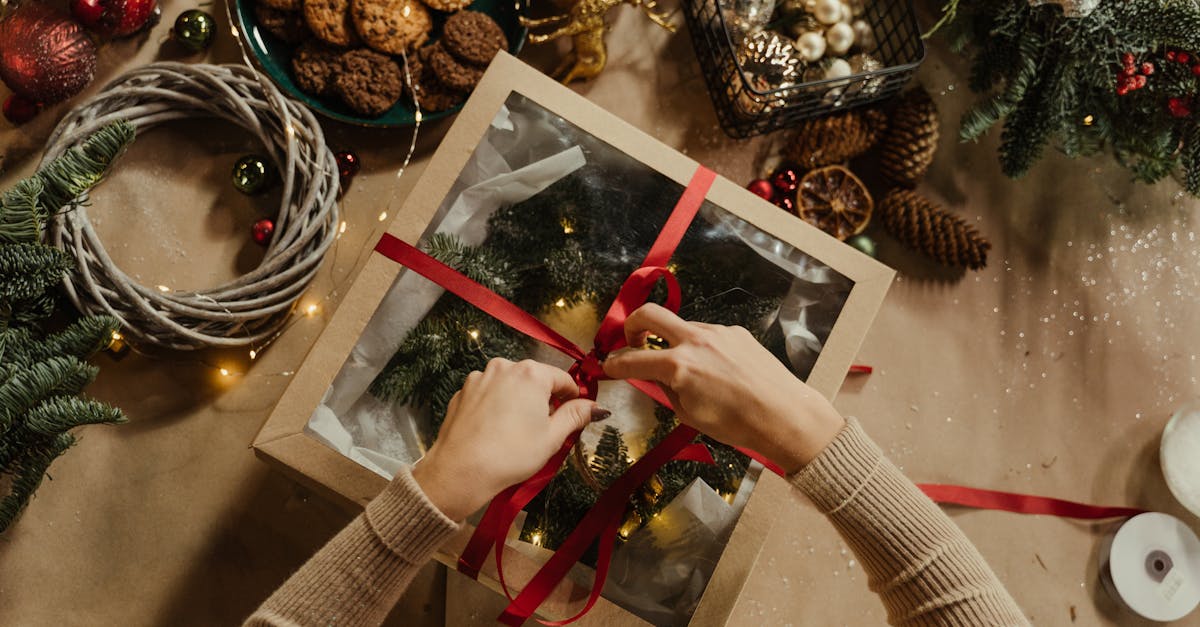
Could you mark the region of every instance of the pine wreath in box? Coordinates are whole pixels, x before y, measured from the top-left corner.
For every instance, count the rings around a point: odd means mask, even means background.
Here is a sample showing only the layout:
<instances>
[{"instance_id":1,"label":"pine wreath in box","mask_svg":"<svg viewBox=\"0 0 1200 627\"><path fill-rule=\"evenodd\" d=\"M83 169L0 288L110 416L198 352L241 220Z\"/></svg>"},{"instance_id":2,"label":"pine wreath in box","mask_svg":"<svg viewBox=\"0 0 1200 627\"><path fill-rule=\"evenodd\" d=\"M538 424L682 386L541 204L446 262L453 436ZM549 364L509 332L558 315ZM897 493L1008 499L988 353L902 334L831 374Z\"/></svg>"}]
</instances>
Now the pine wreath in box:
<instances>
[{"instance_id":1,"label":"pine wreath in box","mask_svg":"<svg viewBox=\"0 0 1200 627\"><path fill-rule=\"evenodd\" d=\"M529 312L539 314L580 305L593 305L600 317L651 245L679 196L679 185L641 167L623 167L586 165L528 200L498 210L489 220L487 240L480 246L467 246L450 234L435 234L423 245L428 253ZM401 346L370 388L377 398L428 408L435 434L451 398L472 370L482 370L492 356L518 360L530 355L532 341L451 294L445 294L403 340ZM745 326L785 364L787 359L781 330L768 322L792 284L792 275L779 271L761 271L764 261L732 233L711 229L702 217L695 219L671 260L684 293L681 314L694 321ZM590 461L578 453L528 506L522 538L555 549L595 502L599 491L628 467L619 430L606 428ZM736 492L750 460L732 448L702 437L717 463L669 462L630 504L623 533L646 522L698 477L722 495ZM656 445L677 423L673 413L660 407L645 448ZM661 287L651 299L661 303L666 295Z\"/></svg>"},{"instance_id":2,"label":"pine wreath in box","mask_svg":"<svg viewBox=\"0 0 1200 627\"><path fill-rule=\"evenodd\" d=\"M40 242L47 219L100 180L110 164L133 139L133 129L121 122L100 129L80 147L74 148L0 196L0 496L0 533L13 523L43 479L52 462L76 442L71 430L80 425L124 422L124 416L118 409L76 395L95 377L99 369L82 361L112 342L118 330L117 320L104 316L84 316L55 334L44 334L44 321L54 312L58 287L72 262L64 252Z\"/></svg>"}]
</instances>

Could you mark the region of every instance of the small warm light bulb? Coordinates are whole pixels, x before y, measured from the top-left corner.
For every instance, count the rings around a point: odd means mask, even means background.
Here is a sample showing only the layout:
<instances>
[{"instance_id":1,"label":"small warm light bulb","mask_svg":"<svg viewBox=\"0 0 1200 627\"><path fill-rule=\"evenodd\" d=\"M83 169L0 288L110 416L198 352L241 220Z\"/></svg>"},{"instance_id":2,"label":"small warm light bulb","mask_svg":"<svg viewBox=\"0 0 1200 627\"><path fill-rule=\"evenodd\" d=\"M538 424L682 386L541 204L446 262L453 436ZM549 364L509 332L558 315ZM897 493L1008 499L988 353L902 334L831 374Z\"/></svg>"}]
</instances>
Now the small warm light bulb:
<instances>
[{"instance_id":1,"label":"small warm light bulb","mask_svg":"<svg viewBox=\"0 0 1200 627\"><path fill-rule=\"evenodd\" d=\"M339 234L345 233L347 229L347 222L343 221L342 221L339 227Z\"/></svg>"},{"instance_id":2,"label":"small warm light bulb","mask_svg":"<svg viewBox=\"0 0 1200 627\"><path fill-rule=\"evenodd\" d=\"M468 331L469 338L470 337L475 340L479 339L480 334L478 330L472 329Z\"/></svg>"},{"instance_id":3,"label":"small warm light bulb","mask_svg":"<svg viewBox=\"0 0 1200 627\"><path fill-rule=\"evenodd\" d=\"M157 288L160 292L166 293L172 291L170 290L172 289L167 286L163 285L158 285Z\"/></svg>"},{"instance_id":4,"label":"small warm light bulb","mask_svg":"<svg viewBox=\"0 0 1200 627\"><path fill-rule=\"evenodd\" d=\"M418 123L422 122L423 116L420 110L419 109L414 113L414 118L417 123Z\"/></svg>"},{"instance_id":5,"label":"small warm light bulb","mask_svg":"<svg viewBox=\"0 0 1200 627\"><path fill-rule=\"evenodd\" d=\"M380 213L378 217L378 221L382 222L386 220L389 214L385 211Z\"/></svg>"},{"instance_id":6,"label":"small warm light bulb","mask_svg":"<svg viewBox=\"0 0 1200 627\"><path fill-rule=\"evenodd\" d=\"M315 315L318 311L318 306L315 304L309 304L305 309L306 315L311 316Z\"/></svg>"},{"instance_id":7,"label":"small warm light bulb","mask_svg":"<svg viewBox=\"0 0 1200 627\"><path fill-rule=\"evenodd\" d=\"M220 368L219 371L222 376L226 376L226 377L230 376L230 372L228 369L224 368Z\"/></svg>"},{"instance_id":8,"label":"small warm light bulb","mask_svg":"<svg viewBox=\"0 0 1200 627\"><path fill-rule=\"evenodd\" d=\"M295 134L295 128L290 124L289 123L286 127L286 132L289 137L293 137Z\"/></svg>"},{"instance_id":9,"label":"small warm light bulb","mask_svg":"<svg viewBox=\"0 0 1200 627\"><path fill-rule=\"evenodd\" d=\"M678 268L677 264L673 263L668 263L667 268L672 274L676 274L678 272Z\"/></svg>"},{"instance_id":10,"label":"small warm light bulb","mask_svg":"<svg viewBox=\"0 0 1200 627\"><path fill-rule=\"evenodd\" d=\"M123 339L123 335L118 331L113 331L111 335L111 339L114 341L119 341Z\"/></svg>"},{"instance_id":11,"label":"small warm light bulb","mask_svg":"<svg viewBox=\"0 0 1200 627\"><path fill-rule=\"evenodd\" d=\"M253 349L249 351L249 356L251 360L252 360L256 359L257 355L257 351Z\"/></svg>"},{"instance_id":12,"label":"small warm light bulb","mask_svg":"<svg viewBox=\"0 0 1200 627\"><path fill-rule=\"evenodd\" d=\"M575 230L572 222L565 218L563 218L560 223L562 227L565 234L572 234Z\"/></svg>"},{"instance_id":13,"label":"small warm light bulb","mask_svg":"<svg viewBox=\"0 0 1200 627\"><path fill-rule=\"evenodd\" d=\"M1093 125L1094 121L1094 116L1089 114L1083 118L1083 123L1085 126L1089 126Z\"/></svg>"},{"instance_id":14,"label":"small warm light bulb","mask_svg":"<svg viewBox=\"0 0 1200 627\"><path fill-rule=\"evenodd\" d=\"M537 546L541 546L542 542L542 536L541 532L535 532L530 536L531 543Z\"/></svg>"},{"instance_id":15,"label":"small warm light bulb","mask_svg":"<svg viewBox=\"0 0 1200 627\"><path fill-rule=\"evenodd\" d=\"M566 303L565 299L561 298L555 302L555 306L561 308L565 307Z\"/></svg>"}]
</instances>

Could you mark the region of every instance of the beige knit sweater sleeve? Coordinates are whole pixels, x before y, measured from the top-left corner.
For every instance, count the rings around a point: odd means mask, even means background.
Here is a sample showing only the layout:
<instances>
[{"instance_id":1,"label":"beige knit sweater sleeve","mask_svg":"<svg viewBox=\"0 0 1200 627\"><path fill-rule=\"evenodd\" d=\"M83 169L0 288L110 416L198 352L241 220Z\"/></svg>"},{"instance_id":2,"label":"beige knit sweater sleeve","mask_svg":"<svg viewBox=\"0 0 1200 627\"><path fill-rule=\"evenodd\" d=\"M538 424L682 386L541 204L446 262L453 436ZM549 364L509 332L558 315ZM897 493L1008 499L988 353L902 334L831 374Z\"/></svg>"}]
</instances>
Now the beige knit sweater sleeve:
<instances>
[{"instance_id":1,"label":"beige knit sweater sleeve","mask_svg":"<svg viewBox=\"0 0 1200 627\"><path fill-rule=\"evenodd\" d=\"M443 542L458 529L458 524L446 517L429 501L406 467L398 473L381 494L370 502L363 513L357 517L283 584L244 624L249 627L284 626L380 625L417 572Z\"/></svg>"},{"instance_id":2,"label":"beige knit sweater sleeve","mask_svg":"<svg viewBox=\"0 0 1200 627\"><path fill-rule=\"evenodd\" d=\"M935 625L1028 625L1028 621L976 548L952 521L888 460L855 420L851 418L833 442L812 462L789 478L830 520L863 564L871 590L879 594L888 612L890 624L900 626Z\"/></svg>"},{"instance_id":3,"label":"beige knit sweater sleeve","mask_svg":"<svg viewBox=\"0 0 1200 627\"><path fill-rule=\"evenodd\" d=\"M872 590L881 596L893 625L1026 625L1025 617L972 544L956 526L887 459L853 419L826 450L790 480L826 514L863 563ZM338 625L377 625L383 621L421 565L458 528L429 501L406 469L350 524L288 580L245 622L249 626Z\"/></svg>"}]
</instances>

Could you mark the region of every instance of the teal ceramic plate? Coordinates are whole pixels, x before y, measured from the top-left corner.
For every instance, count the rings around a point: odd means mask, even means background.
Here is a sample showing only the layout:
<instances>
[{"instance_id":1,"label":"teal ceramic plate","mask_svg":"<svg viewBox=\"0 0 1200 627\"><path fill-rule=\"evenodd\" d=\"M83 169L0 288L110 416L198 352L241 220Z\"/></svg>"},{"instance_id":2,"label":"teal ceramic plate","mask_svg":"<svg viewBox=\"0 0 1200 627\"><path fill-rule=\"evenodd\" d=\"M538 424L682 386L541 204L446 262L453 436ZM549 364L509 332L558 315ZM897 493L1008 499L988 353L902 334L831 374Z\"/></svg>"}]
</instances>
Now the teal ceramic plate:
<instances>
[{"instance_id":1,"label":"teal ceramic plate","mask_svg":"<svg viewBox=\"0 0 1200 627\"><path fill-rule=\"evenodd\" d=\"M385 128L410 126L415 123L415 113L410 99L404 98L383 115L375 118L361 117L333 98L321 99L302 92L293 81L291 73L292 46L277 39L258 26L253 9L254 0L236 0L232 17L236 24L239 42L255 63L283 91L306 105L312 110L335 120L356 125ZM515 55L521 48L527 32L520 24L518 18L522 4L519 0L475 0L469 9L489 13L504 31L509 41L511 53ZM457 112L460 106L443 112L426 112L422 114L422 121L434 120ZM433 38L438 37L444 16L433 10L434 21Z\"/></svg>"}]
</instances>

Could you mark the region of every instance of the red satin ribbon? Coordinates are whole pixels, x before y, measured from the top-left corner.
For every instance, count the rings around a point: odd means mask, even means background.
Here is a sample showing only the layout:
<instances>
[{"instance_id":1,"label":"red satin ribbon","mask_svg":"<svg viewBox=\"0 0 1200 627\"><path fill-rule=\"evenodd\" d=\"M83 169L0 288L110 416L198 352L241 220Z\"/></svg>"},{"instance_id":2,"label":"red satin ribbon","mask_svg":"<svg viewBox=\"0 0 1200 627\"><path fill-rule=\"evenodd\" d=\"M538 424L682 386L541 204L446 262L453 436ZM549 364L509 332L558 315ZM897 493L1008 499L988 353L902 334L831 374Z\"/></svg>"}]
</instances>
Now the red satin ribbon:
<instances>
[{"instance_id":1,"label":"red satin ribbon","mask_svg":"<svg viewBox=\"0 0 1200 627\"><path fill-rule=\"evenodd\" d=\"M952 485L938 484L918 484L919 488L934 501L946 505L956 505L980 509L986 509L1033 515L1051 515L1059 517L1082 519L1099 519L1134 516L1145 511L1137 508L1092 505L1053 498Z\"/></svg>"},{"instance_id":2,"label":"red satin ribbon","mask_svg":"<svg viewBox=\"0 0 1200 627\"><path fill-rule=\"evenodd\" d=\"M605 491L555 553L515 598L509 592L502 572L504 539L519 512L552 480L580 435L572 434L542 468L526 481L508 488L492 500L459 560L458 570L475 579L488 553L495 550L498 578L510 603L498 621L515 627L531 616L597 537L600 541L595 578L588 600L578 614L562 621L538 621L552 627L559 627L579 619L597 603L607 574L616 536L630 496L660 468L673 459L714 463L706 446L694 443L699 432L682 424L636 462ZM600 362L607 354L625 346L624 321L630 313L645 303L659 278L665 280L668 289L667 308L677 312L681 292L673 274L665 267L702 203L716 174L699 166L641 266L626 280L599 327L592 352L584 351L532 315L405 242L385 233L375 250L431 280L510 327L575 359L570 371L585 398L595 399L599 380L606 379ZM936 502L1022 513L1093 519L1135 515L1143 511L1131 508L1093 506L1056 499L940 484L923 484L918 487ZM672 406L658 384L636 380L626 381L664 406ZM782 469L755 452L737 448L781 476ZM850 370L870 372L869 367Z\"/></svg>"},{"instance_id":3,"label":"red satin ribbon","mask_svg":"<svg viewBox=\"0 0 1200 627\"><path fill-rule=\"evenodd\" d=\"M459 560L459 570L475 578L488 552L495 549L500 582L511 603L499 621L517 626L530 616L598 536L600 547L593 590L581 613L567 621L542 622L547 625L564 625L584 615L598 600L607 572L615 537L631 495L666 463L675 459L714 463L706 447L692 443L699 433L682 424L638 461L599 497L596 504L551 558L515 598L509 595L503 574L502 560L504 539L516 516L551 480L580 434L573 434L539 472L526 481L505 490L492 501ZM375 250L431 280L509 326L572 357L576 361L569 371L580 387L581 396L595 399L599 380L606 379L600 362L606 354L625 346L624 321L632 311L644 304L660 278L667 286L666 308L677 312L680 302L680 288L666 266L703 202L716 174L700 166L653 243L641 267L626 280L599 327L592 352L584 351L527 312L401 240L384 234ZM630 384L670 408L670 403L657 384L629 379Z\"/></svg>"}]
</instances>

